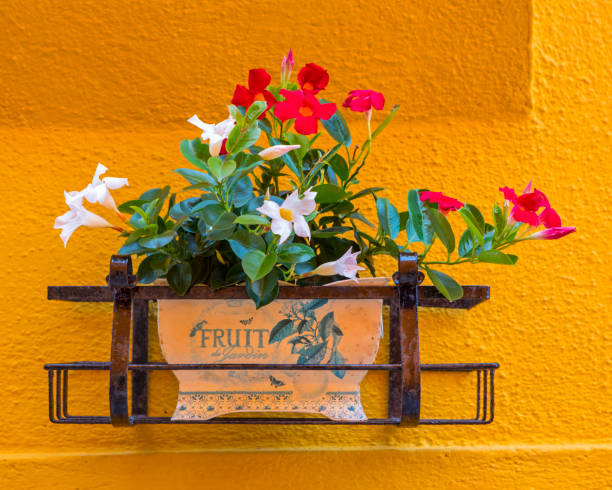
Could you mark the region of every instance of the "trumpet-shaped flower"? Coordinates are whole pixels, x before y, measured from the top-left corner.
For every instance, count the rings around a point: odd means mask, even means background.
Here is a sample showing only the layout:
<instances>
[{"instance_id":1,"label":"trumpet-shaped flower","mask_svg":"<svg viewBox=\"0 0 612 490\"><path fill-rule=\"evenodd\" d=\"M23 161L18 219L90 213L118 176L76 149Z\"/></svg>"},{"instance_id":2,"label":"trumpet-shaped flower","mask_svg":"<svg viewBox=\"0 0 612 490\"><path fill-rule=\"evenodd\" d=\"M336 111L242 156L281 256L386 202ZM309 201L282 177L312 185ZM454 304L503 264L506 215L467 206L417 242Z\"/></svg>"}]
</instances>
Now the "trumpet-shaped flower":
<instances>
[{"instance_id":1,"label":"trumpet-shaped flower","mask_svg":"<svg viewBox=\"0 0 612 490\"><path fill-rule=\"evenodd\" d=\"M420 200L424 202L436 203L440 212L445 215L452 211L456 211L464 206L464 204L456 199L446 196L441 192L424 191L420 193Z\"/></svg>"},{"instance_id":2,"label":"trumpet-shaped flower","mask_svg":"<svg viewBox=\"0 0 612 490\"><path fill-rule=\"evenodd\" d=\"M271 227L271 231L275 234L280 236L280 244L286 241L294 230L298 237L310 238L310 229L304 217L314 212L316 205L315 201L316 193L308 190L304 193L302 198L300 199L297 189L291 193L280 207L275 201L265 200L262 206L256 209L262 214L272 219Z\"/></svg>"},{"instance_id":3,"label":"trumpet-shaped flower","mask_svg":"<svg viewBox=\"0 0 612 490\"><path fill-rule=\"evenodd\" d=\"M367 112L373 109L380 110L384 109L385 99L383 94L372 90L352 90L344 101L343 106L357 112Z\"/></svg>"},{"instance_id":4,"label":"trumpet-shaped flower","mask_svg":"<svg viewBox=\"0 0 612 490\"><path fill-rule=\"evenodd\" d=\"M527 240L535 240L540 239L547 240L558 239L576 231L576 227L552 227L541 230L525 238Z\"/></svg>"},{"instance_id":5,"label":"trumpet-shaped flower","mask_svg":"<svg viewBox=\"0 0 612 490\"><path fill-rule=\"evenodd\" d=\"M300 145L277 145L264 149L257 154L264 160L268 161L273 159L278 158L292 150L300 148Z\"/></svg>"},{"instance_id":6,"label":"trumpet-shaped flower","mask_svg":"<svg viewBox=\"0 0 612 490\"><path fill-rule=\"evenodd\" d=\"M295 119L295 128L296 132L305 135L313 134L317 132L318 124L318 120L326 120L332 117L336 111L336 105L333 103L320 103L312 93L298 90L292 91L281 89L280 94L284 96L285 100L277 103L274 109L274 115L283 122L291 119Z\"/></svg>"},{"instance_id":7,"label":"trumpet-shaped flower","mask_svg":"<svg viewBox=\"0 0 612 490\"><path fill-rule=\"evenodd\" d=\"M248 109L254 101L266 101L267 105L266 110L257 119L263 119L266 113L277 101L273 94L266 89L270 83L271 77L265 69L252 69L249 71L248 88L241 85L236 85L235 91L231 103Z\"/></svg>"},{"instance_id":8,"label":"trumpet-shaped flower","mask_svg":"<svg viewBox=\"0 0 612 490\"><path fill-rule=\"evenodd\" d=\"M207 124L200 120L196 114L187 120L187 121L202 130L201 139L204 141L209 141L209 151L211 156L218 157L222 152L222 147L224 146L224 142L227 138L235 125L236 121L231 117L217 124Z\"/></svg>"},{"instance_id":9,"label":"trumpet-shaped flower","mask_svg":"<svg viewBox=\"0 0 612 490\"><path fill-rule=\"evenodd\" d=\"M75 230L81 226L85 226L99 228L109 227L110 228L116 228L103 218L87 210L83 206L83 199L84 195L80 192L73 191L71 192L65 192L65 199L66 203L69 207L69 211L55 219L54 229L61 229L60 237L64 243L65 248L67 245L67 241Z\"/></svg>"},{"instance_id":10,"label":"trumpet-shaped flower","mask_svg":"<svg viewBox=\"0 0 612 490\"><path fill-rule=\"evenodd\" d=\"M284 56L281 64L281 86L285 86L288 81L289 81L294 64L294 60L292 51L290 48L288 54Z\"/></svg>"},{"instance_id":11,"label":"trumpet-shaped flower","mask_svg":"<svg viewBox=\"0 0 612 490\"><path fill-rule=\"evenodd\" d=\"M329 75L325 69L320 66L313 63L308 63L302 68L298 74L298 81L303 91L315 94L324 89L327 85L329 81Z\"/></svg>"},{"instance_id":12,"label":"trumpet-shaped flower","mask_svg":"<svg viewBox=\"0 0 612 490\"><path fill-rule=\"evenodd\" d=\"M315 275L327 276L340 275L355 280L358 271L365 270L365 268L357 265L357 257L360 252L352 253L352 247L346 251L344 255L335 261L325 263L319 266L312 271L311 271L301 276L304 277Z\"/></svg>"},{"instance_id":13,"label":"trumpet-shaped flower","mask_svg":"<svg viewBox=\"0 0 612 490\"><path fill-rule=\"evenodd\" d=\"M122 217L121 213L119 212L112 196L109 190L115 190L128 185L128 178L105 177L101 179L99 177L109 169L99 162L92 181L82 192L82 195L91 203L97 203L113 211Z\"/></svg>"},{"instance_id":14,"label":"trumpet-shaped flower","mask_svg":"<svg viewBox=\"0 0 612 490\"><path fill-rule=\"evenodd\" d=\"M514 204L509 216L509 223L512 224L516 222L525 223L533 227L536 227L543 223L540 216L544 215L544 220L553 226L560 226L560 220L556 212L551 208L548 200L544 193L535 188L533 192L531 190L531 181L521 195L517 196L516 192L512 188L504 187L499 189L504 195L507 207L510 203ZM544 207L544 211L539 216L538 211Z\"/></svg>"}]
</instances>

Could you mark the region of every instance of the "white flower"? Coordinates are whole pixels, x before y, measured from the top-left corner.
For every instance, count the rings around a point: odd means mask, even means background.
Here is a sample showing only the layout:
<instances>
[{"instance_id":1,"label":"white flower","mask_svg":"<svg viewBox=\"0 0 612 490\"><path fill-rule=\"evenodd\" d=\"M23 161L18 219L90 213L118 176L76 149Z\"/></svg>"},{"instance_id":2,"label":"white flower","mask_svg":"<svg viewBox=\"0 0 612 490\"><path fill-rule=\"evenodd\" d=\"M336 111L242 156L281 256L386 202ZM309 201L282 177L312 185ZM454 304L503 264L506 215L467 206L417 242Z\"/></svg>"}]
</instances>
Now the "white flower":
<instances>
[{"instance_id":1,"label":"white flower","mask_svg":"<svg viewBox=\"0 0 612 490\"><path fill-rule=\"evenodd\" d=\"M359 270L365 270L365 268L357 265L357 261L356 259L360 252L352 253L352 248L351 246L344 255L335 261L324 263L312 271L305 274L302 277L314 275L330 276L337 275L341 275L351 279L355 279L356 275Z\"/></svg>"},{"instance_id":2,"label":"white flower","mask_svg":"<svg viewBox=\"0 0 612 490\"><path fill-rule=\"evenodd\" d=\"M62 229L60 236L64 243L65 248L67 245L67 241L75 230L81 226L96 227L101 228L106 227L115 228L103 218L85 209L82 203L84 197L82 192L71 191L73 192L64 192L66 203L71 209L63 215L56 218L54 226L54 229Z\"/></svg>"},{"instance_id":3,"label":"white flower","mask_svg":"<svg viewBox=\"0 0 612 490\"><path fill-rule=\"evenodd\" d=\"M82 195L91 203L97 203L107 208L112 210L121 216L111 195L110 190L115 190L128 185L128 179L126 178L105 177L100 180L100 175L104 174L109 169L99 162L92 181L82 192Z\"/></svg>"},{"instance_id":4,"label":"white flower","mask_svg":"<svg viewBox=\"0 0 612 490\"><path fill-rule=\"evenodd\" d=\"M227 138L235 125L236 121L231 117L217 124L207 124L200 120L196 114L187 120L187 121L202 130L201 139L204 141L209 140L209 149L211 156L217 157L221 150L223 141Z\"/></svg>"},{"instance_id":5,"label":"white flower","mask_svg":"<svg viewBox=\"0 0 612 490\"><path fill-rule=\"evenodd\" d=\"M315 200L316 192L310 192L310 189L303 193L303 198L300 199L297 190L290 194L281 206L274 202L269 200L265 200L262 206L256 209L262 214L272 219L271 228L272 232L280 236L280 244L287 240L291 234L293 229L298 237L310 238L310 229L304 217L310 214L315 210L316 206Z\"/></svg>"},{"instance_id":6,"label":"white flower","mask_svg":"<svg viewBox=\"0 0 612 490\"><path fill-rule=\"evenodd\" d=\"M275 145L261 151L257 154L265 161L272 160L281 156L287 153L292 150L300 148L300 145Z\"/></svg>"}]
</instances>

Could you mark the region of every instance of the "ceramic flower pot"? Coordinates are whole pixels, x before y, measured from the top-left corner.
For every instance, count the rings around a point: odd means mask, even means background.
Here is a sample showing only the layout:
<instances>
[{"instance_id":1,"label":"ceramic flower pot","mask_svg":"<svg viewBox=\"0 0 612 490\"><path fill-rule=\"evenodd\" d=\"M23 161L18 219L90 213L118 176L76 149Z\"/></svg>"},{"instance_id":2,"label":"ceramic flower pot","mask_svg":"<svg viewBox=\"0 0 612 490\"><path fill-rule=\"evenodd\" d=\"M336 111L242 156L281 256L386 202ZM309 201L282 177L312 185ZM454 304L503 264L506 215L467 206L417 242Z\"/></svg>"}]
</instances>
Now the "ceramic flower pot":
<instances>
[{"instance_id":1,"label":"ceramic flower pot","mask_svg":"<svg viewBox=\"0 0 612 490\"><path fill-rule=\"evenodd\" d=\"M168 363L219 363L360 364L371 364L376 356L381 336L382 299L355 300L330 299L300 300L277 300L257 311L251 300L158 300L158 327L162 351ZM210 371L178 370L173 371L179 382L179 394L173 420L207 419L232 412L279 411L318 413L335 420L362 420L366 418L360 399L360 384L367 371L328 371L228 370ZM359 285L388 285L389 278L359 279ZM334 285L355 285L354 281L342 281Z\"/></svg>"}]
</instances>

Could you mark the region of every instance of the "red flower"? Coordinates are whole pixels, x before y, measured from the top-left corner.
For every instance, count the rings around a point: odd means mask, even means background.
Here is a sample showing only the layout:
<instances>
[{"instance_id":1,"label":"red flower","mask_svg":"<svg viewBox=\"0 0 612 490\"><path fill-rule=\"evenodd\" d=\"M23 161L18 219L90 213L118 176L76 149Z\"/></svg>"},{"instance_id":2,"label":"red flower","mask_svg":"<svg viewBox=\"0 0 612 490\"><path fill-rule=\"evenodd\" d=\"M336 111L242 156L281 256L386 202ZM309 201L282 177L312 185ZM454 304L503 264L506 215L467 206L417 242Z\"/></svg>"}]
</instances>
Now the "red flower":
<instances>
[{"instance_id":1,"label":"red flower","mask_svg":"<svg viewBox=\"0 0 612 490\"><path fill-rule=\"evenodd\" d=\"M261 119L265 118L266 111L275 105L277 101L273 94L266 89L271 80L271 76L263 69L253 69L249 71L248 89L241 85L237 85L231 103L241 107L249 108L252 103L256 101L267 101L267 109L258 117Z\"/></svg>"},{"instance_id":2,"label":"red flower","mask_svg":"<svg viewBox=\"0 0 612 490\"><path fill-rule=\"evenodd\" d=\"M383 94L372 90L352 90L344 102L343 107L349 108L353 111L360 112L366 112L372 109L372 107L377 110L382 110L384 107L385 99Z\"/></svg>"},{"instance_id":3,"label":"red flower","mask_svg":"<svg viewBox=\"0 0 612 490\"><path fill-rule=\"evenodd\" d=\"M292 91L281 89L280 94L284 96L285 100L277 103L274 109L274 115L283 122L291 119L295 119L295 130L299 133L305 135L316 133L318 126L318 120L328 120L336 111L336 105L333 103L326 103L322 104L309 92L305 92L298 90Z\"/></svg>"},{"instance_id":4,"label":"red flower","mask_svg":"<svg viewBox=\"0 0 612 490\"><path fill-rule=\"evenodd\" d=\"M525 223L535 227L543 224L548 228L556 226L560 226L560 219L557 213L551 208L548 200L544 193L536 189L531 193L531 184L530 182L521 196L517 196L513 189L506 187L498 189L504 193L505 200L508 201L514 205L510 213L510 220L517 222ZM539 216L538 212L541 208L545 208Z\"/></svg>"},{"instance_id":5,"label":"red flower","mask_svg":"<svg viewBox=\"0 0 612 490\"><path fill-rule=\"evenodd\" d=\"M424 202L426 201L430 203L437 203L440 212L445 215L450 211L456 211L464 206L464 204L457 200L453 198L443 195L442 192L437 192L425 191L420 193L420 200Z\"/></svg>"},{"instance_id":6,"label":"red flower","mask_svg":"<svg viewBox=\"0 0 612 490\"><path fill-rule=\"evenodd\" d=\"M329 81L329 75L325 69L313 63L308 63L302 68L298 74L298 80L301 87L304 92L311 92L315 94L324 89L327 85Z\"/></svg>"}]
</instances>

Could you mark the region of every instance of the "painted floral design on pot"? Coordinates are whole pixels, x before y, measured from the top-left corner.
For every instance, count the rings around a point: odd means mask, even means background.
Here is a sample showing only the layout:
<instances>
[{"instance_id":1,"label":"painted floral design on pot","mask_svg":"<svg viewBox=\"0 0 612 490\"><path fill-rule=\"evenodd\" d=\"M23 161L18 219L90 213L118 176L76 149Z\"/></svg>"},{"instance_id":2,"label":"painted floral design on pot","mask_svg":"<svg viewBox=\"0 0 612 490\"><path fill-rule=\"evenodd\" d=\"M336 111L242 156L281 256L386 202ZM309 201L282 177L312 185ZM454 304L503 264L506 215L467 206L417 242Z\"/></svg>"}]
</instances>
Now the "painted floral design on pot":
<instances>
[{"instance_id":1,"label":"painted floral design on pot","mask_svg":"<svg viewBox=\"0 0 612 490\"><path fill-rule=\"evenodd\" d=\"M159 300L158 305L159 336L163 353L168 363L225 363L366 364L374 362L381 337L382 300L358 300L278 300L257 310L251 300ZM173 420L206 419L233 412L275 412L284 411L322 414L334 420L366 420L360 397L360 384L367 371L284 371L272 370L247 371L243 370L195 371L178 370L174 372L179 382L179 394ZM360 279L359 284L374 285L388 284L388 278Z\"/></svg>"}]
</instances>

